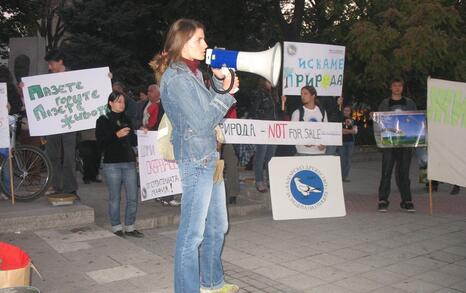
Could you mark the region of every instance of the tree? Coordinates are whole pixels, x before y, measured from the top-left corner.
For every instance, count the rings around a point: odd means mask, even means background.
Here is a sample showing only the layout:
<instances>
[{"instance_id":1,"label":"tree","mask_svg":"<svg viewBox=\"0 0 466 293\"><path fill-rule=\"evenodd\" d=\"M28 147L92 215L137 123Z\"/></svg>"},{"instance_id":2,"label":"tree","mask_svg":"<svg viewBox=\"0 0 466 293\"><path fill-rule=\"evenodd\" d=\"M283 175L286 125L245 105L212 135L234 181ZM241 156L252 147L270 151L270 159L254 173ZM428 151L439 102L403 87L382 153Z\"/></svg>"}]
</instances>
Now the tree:
<instances>
[{"instance_id":1,"label":"tree","mask_svg":"<svg viewBox=\"0 0 466 293\"><path fill-rule=\"evenodd\" d=\"M59 15L59 11L63 10L66 0L8 0L3 2L0 8L0 52L5 58L8 54L7 47L10 38L17 37L22 37L41 36L46 38L47 46L47 50L59 47L64 31L64 27Z\"/></svg>"},{"instance_id":2,"label":"tree","mask_svg":"<svg viewBox=\"0 0 466 293\"><path fill-rule=\"evenodd\" d=\"M426 96L426 82L429 75L435 77L462 81L466 80L465 54L466 42L463 19L452 1L425 0L405 0L401 1L360 1L359 9L365 12L360 14L360 19L353 24L346 40L348 60L346 74L347 89L350 93L363 96L375 105L380 99L388 94L387 90L391 78L397 76L404 77L406 84L406 93L416 99L421 108L425 106Z\"/></svg>"}]
</instances>

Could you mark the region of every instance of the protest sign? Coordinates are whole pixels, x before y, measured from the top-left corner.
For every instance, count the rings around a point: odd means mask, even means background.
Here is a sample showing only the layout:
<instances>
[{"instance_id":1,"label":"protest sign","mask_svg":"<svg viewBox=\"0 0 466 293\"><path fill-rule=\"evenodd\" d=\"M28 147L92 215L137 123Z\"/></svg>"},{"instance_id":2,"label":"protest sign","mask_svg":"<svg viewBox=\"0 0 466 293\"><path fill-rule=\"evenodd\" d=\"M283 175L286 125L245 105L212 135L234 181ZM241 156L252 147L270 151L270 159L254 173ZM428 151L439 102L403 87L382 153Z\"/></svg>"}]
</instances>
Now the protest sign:
<instances>
[{"instance_id":1,"label":"protest sign","mask_svg":"<svg viewBox=\"0 0 466 293\"><path fill-rule=\"evenodd\" d=\"M57 134L95 128L95 122L98 117L106 112L106 106L108 97L111 92L111 82L109 76L109 67L72 71L27 77L21 78L24 85L23 92L30 132L30 136L37 136Z\"/></svg>"},{"instance_id":2,"label":"protest sign","mask_svg":"<svg viewBox=\"0 0 466 293\"><path fill-rule=\"evenodd\" d=\"M346 209L344 200L339 156L308 156L304 157L273 157L269 164L272 211L274 220L302 219L307 218L341 217L346 215Z\"/></svg>"},{"instance_id":3,"label":"protest sign","mask_svg":"<svg viewBox=\"0 0 466 293\"><path fill-rule=\"evenodd\" d=\"M260 120L238 119L226 119L219 125L225 137L225 143L230 144L262 144L285 145L342 145L342 127L341 123L306 122L298 121L274 121Z\"/></svg>"},{"instance_id":4,"label":"protest sign","mask_svg":"<svg viewBox=\"0 0 466 293\"><path fill-rule=\"evenodd\" d=\"M138 148L139 170L141 193L141 201L144 201L160 197L182 193L182 189L178 166L174 161L169 161L163 160L156 147L157 133L156 131L149 131L145 134L142 130L137 132L138 142Z\"/></svg>"},{"instance_id":5,"label":"protest sign","mask_svg":"<svg viewBox=\"0 0 466 293\"><path fill-rule=\"evenodd\" d=\"M0 148L7 148L10 146L9 127L9 123L7 105L8 100L7 95L7 84L5 83L0 83Z\"/></svg>"},{"instance_id":6,"label":"protest sign","mask_svg":"<svg viewBox=\"0 0 466 293\"><path fill-rule=\"evenodd\" d=\"M372 116L374 123L374 135L378 147L383 148L408 147L419 147L426 146L426 119L424 111L401 111L397 112L374 112Z\"/></svg>"},{"instance_id":7,"label":"protest sign","mask_svg":"<svg viewBox=\"0 0 466 293\"><path fill-rule=\"evenodd\" d=\"M340 96L342 92L345 57L345 46L340 46L308 43L288 42L284 42L283 88L283 95L300 95L300 91L302 87L307 85L315 87L319 96Z\"/></svg>"},{"instance_id":8,"label":"protest sign","mask_svg":"<svg viewBox=\"0 0 466 293\"><path fill-rule=\"evenodd\" d=\"M431 180L436 180L462 186L466 186L466 149L465 145L466 139L466 83L449 81L437 79L428 79L428 86L427 110L428 140L428 178Z\"/></svg>"}]
</instances>

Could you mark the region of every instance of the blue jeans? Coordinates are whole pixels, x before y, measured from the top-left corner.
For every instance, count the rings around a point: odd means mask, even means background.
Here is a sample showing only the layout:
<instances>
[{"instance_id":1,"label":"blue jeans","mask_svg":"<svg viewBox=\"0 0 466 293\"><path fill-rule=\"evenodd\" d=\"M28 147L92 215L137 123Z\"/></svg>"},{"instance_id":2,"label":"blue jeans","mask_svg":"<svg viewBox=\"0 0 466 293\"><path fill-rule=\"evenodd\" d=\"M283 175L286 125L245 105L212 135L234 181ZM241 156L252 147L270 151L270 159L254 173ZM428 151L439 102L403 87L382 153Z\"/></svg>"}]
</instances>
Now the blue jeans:
<instances>
[{"instance_id":1,"label":"blue jeans","mask_svg":"<svg viewBox=\"0 0 466 293\"><path fill-rule=\"evenodd\" d=\"M255 157L254 166L255 178L256 182L259 182L264 181L264 168L268 168L268 164L271 159L275 154L277 146L275 145L256 145Z\"/></svg>"},{"instance_id":2,"label":"blue jeans","mask_svg":"<svg viewBox=\"0 0 466 293\"><path fill-rule=\"evenodd\" d=\"M0 148L0 155L2 158L2 164L4 164L3 169L1 176L3 179L3 184L7 192L10 192L10 179L9 160L8 161L9 153L9 149L7 148Z\"/></svg>"},{"instance_id":3,"label":"blue jeans","mask_svg":"<svg viewBox=\"0 0 466 293\"><path fill-rule=\"evenodd\" d=\"M349 141L347 142L343 142L342 146L338 147L338 152L340 156L341 161L341 165L342 179L344 179L348 178L350 169L351 167L351 157L353 152L354 146L354 141Z\"/></svg>"},{"instance_id":4,"label":"blue jeans","mask_svg":"<svg viewBox=\"0 0 466 293\"><path fill-rule=\"evenodd\" d=\"M214 289L224 287L224 273L221 259L221 255L224 242L224 235L228 229L228 223L224 182L213 183L213 179L218 153L212 153L205 158L197 161L184 161L178 162L182 184L183 193L182 197L180 222L176 241L175 264L175 293L191 293L200 291L200 287Z\"/></svg>"},{"instance_id":5,"label":"blue jeans","mask_svg":"<svg viewBox=\"0 0 466 293\"><path fill-rule=\"evenodd\" d=\"M120 212L121 190L122 184L124 185L126 192L125 226L127 232L133 231L136 217L138 201L137 193L137 179L136 166L134 162L127 162L123 163L103 163L103 172L105 180L109 193L109 215L112 227L112 231L114 232L122 230L122 227L120 219Z\"/></svg>"}]
</instances>

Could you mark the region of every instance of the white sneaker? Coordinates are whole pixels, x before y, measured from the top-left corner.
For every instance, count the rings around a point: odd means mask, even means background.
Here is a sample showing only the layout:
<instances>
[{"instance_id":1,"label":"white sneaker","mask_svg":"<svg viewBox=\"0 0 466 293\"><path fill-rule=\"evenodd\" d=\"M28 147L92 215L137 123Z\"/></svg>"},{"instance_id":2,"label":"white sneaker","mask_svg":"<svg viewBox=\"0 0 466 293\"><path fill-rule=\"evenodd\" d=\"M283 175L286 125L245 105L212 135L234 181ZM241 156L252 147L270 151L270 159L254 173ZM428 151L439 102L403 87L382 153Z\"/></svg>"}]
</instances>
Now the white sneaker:
<instances>
[{"instance_id":1,"label":"white sneaker","mask_svg":"<svg viewBox=\"0 0 466 293\"><path fill-rule=\"evenodd\" d=\"M225 283L223 287L218 289L205 289L201 288L200 291L200 293L235 293L239 291L239 287L237 285Z\"/></svg>"},{"instance_id":2,"label":"white sneaker","mask_svg":"<svg viewBox=\"0 0 466 293\"><path fill-rule=\"evenodd\" d=\"M181 202L175 199L173 199L169 201L168 204L168 205L173 207L177 207L181 205Z\"/></svg>"}]
</instances>

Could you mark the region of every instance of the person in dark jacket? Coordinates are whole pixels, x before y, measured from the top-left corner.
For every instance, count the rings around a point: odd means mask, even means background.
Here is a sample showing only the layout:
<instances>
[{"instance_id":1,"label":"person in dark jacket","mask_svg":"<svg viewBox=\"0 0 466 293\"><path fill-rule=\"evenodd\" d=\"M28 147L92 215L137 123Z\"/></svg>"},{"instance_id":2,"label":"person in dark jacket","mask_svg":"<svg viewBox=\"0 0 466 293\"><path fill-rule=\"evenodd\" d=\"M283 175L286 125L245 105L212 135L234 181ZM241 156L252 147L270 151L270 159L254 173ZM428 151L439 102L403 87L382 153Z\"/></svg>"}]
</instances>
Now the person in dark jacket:
<instances>
[{"instance_id":1,"label":"person in dark jacket","mask_svg":"<svg viewBox=\"0 0 466 293\"><path fill-rule=\"evenodd\" d=\"M109 191L109 215L112 227L112 232L118 236L123 237L126 235L140 238L144 235L134 228L138 204L137 183L136 158L133 149L137 142L135 133L132 129L130 120L125 113L125 96L119 92L113 92L109 95L108 102L108 107L110 111L105 115L100 116L96 122L96 134L97 144L103 152L103 172L106 184ZM126 194L125 227L125 232L123 232L123 227L120 220L120 208L121 188L123 184L125 186Z\"/></svg>"},{"instance_id":2,"label":"person in dark jacket","mask_svg":"<svg viewBox=\"0 0 466 293\"><path fill-rule=\"evenodd\" d=\"M411 194L409 174L411 158L412 158L413 148L409 147L405 147L403 148L383 148L382 151L383 155L382 160L382 171L379 189L379 197L378 210L381 212L386 212L389 205L388 199L390 192L392 172L395 166L395 176L397 185L401 195L401 200L400 207L409 212L415 212ZM411 99L402 96L404 82L400 79L393 79L391 83L391 96L383 100L379 106L378 111L382 112L391 111L412 111L417 109L415 102Z\"/></svg>"},{"instance_id":3,"label":"person in dark jacket","mask_svg":"<svg viewBox=\"0 0 466 293\"><path fill-rule=\"evenodd\" d=\"M271 120L275 121L279 120L279 109L278 98L276 98L273 92L271 83L267 80L262 78L259 83L258 89L252 92L251 96L252 106L252 119L263 120ZM264 176L264 168L266 168L271 159L275 154L277 147L276 145L271 145L259 144L255 146L254 168L256 185L256 189L260 192L267 192L268 188Z\"/></svg>"}]
</instances>

